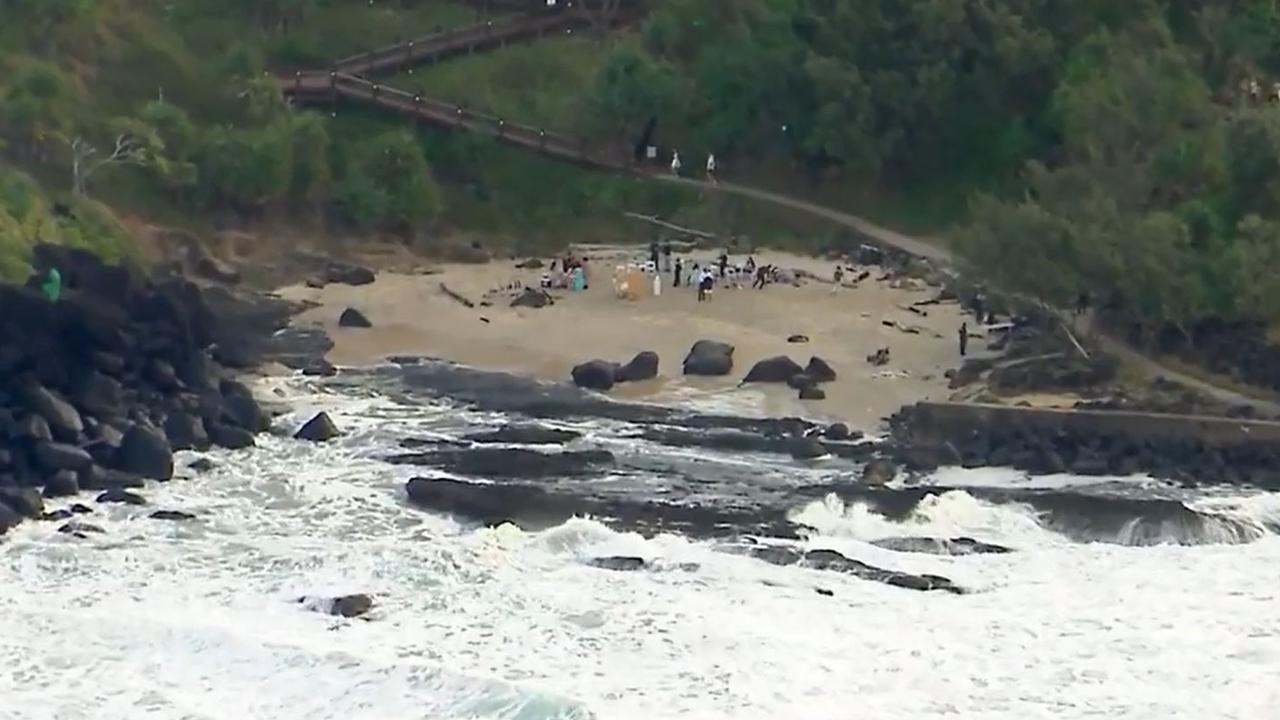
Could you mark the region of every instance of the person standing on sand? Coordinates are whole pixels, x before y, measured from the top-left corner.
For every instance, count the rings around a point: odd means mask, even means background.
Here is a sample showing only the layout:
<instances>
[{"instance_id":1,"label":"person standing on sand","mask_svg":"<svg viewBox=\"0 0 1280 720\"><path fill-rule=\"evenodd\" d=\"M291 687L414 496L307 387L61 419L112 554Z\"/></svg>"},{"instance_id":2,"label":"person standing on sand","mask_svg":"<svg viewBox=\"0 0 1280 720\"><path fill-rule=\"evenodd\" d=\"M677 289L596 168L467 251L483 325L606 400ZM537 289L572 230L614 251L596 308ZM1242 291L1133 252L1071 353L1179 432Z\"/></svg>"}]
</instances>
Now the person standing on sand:
<instances>
[{"instance_id":1,"label":"person standing on sand","mask_svg":"<svg viewBox=\"0 0 1280 720\"><path fill-rule=\"evenodd\" d=\"M729 258L727 249L722 252L718 259L719 277L723 281L726 276L728 262Z\"/></svg>"},{"instance_id":2,"label":"person standing on sand","mask_svg":"<svg viewBox=\"0 0 1280 720\"><path fill-rule=\"evenodd\" d=\"M709 269L704 269L699 285L699 292L698 294L699 302L709 301L715 282L715 278L713 272Z\"/></svg>"},{"instance_id":3,"label":"person standing on sand","mask_svg":"<svg viewBox=\"0 0 1280 720\"><path fill-rule=\"evenodd\" d=\"M770 265L762 265L757 268L755 274L755 279L752 285L753 289L764 289L767 275Z\"/></svg>"},{"instance_id":4,"label":"person standing on sand","mask_svg":"<svg viewBox=\"0 0 1280 720\"><path fill-rule=\"evenodd\" d=\"M969 336L967 327L967 323L962 323L962 324L959 330L959 348L961 357L965 357L967 353L967 348Z\"/></svg>"},{"instance_id":5,"label":"person standing on sand","mask_svg":"<svg viewBox=\"0 0 1280 720\"><path fill-rule=\"evenodd\" d=\"M681 282L683 270L683 263L682 259L678 258L675 261L673 275L673 288L677 288L681 286Z\"/></svg>"},{"instance_id":6,"label":"person standing on sand","mask_svg":"<svg viewBox=\"0 0 1280 720\"><path fill-rule=\"evenodd\" d=\"M662 246L663 268L663 272L670 272L672 269L672 246L670 241L665 241Z\"/></svg>"},{"instance_id":7,"label":"person standing on sand","mask_svg":"<svg viewBox=\"0 0 1280 720\"><path fill-rule=\"evenodd\" d=\"M841 288L844 275L844 267L841 265L837 265L833 275L833 283L831 292L834 294L838 292Z\"/></svg>"},{"instance_id":8,"label":"person standing on sand","mask_svg":"<svg viewBox=\"0 0 1280 720\"><path fill-rule=\"evenodd\" d=\"M678 151L673 151L673 154L670 167L671 167L671 171L674 176L679 176L682 165Z\"/></svg>"}]
</instances>

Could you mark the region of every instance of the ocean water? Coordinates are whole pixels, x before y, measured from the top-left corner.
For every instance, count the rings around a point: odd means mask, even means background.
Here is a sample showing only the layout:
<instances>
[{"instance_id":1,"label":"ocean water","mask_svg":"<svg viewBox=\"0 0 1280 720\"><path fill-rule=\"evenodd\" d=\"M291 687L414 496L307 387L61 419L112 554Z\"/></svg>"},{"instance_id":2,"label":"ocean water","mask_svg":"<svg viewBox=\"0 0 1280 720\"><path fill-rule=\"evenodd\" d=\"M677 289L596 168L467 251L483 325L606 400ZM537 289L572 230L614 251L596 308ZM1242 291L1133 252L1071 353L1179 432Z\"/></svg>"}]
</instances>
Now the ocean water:
<instances>
[{"instance_id":1,"label":"ocean water","mask_svg":"<svg viewBox=\"0 0 1280 720\"><path fill-rule=\"evenodd\" d=\"M980 499L973 489L1031 482L1000 470L948 471L933 480L952 488L928 497L897 522L833 493L796 502L790 517L814 529L802 547L829 548L883 567L949 576L971 591L964 595L914 592L825 571L770 565L726 550L724 542L618 532L597 519L577 518L543 532L477 527L408 506L402 484L421 470L378 461L404 436L450 435L507 419L438 402L279 381L295 411L277 424L289 432L318 409L328 410L346 435L323 447L272 435L252 451L210 453L218 468L148 488L149 508L102 507L82 519L106 530L83 541L56 533L57 523L23 525L0 544L0 717L6 720L115 718L216 719L650 720L1009 718L1274 719L1280 703L1280 540L1270 529L1280 520L1280 497L1237 489L1198 494L1188 505L1257 529L1250 542L1209 532L1196 544L1130 545L1121 532L1110 542L1080 542L1048 528L1035 508ZM869 544L884 537L968 536L1014 548L1010 554L952 557L894 552ZM369 619L343 620L311 611L299 597L350 592L371 593L377 604ZM653 561L650 570L625 574L592 567L585 561L604 555L637 555ZM701 450L648 448L645 453L691 456L729 468L754 461ZM198 521L171 524L146 517L158 508L194 511ZM1067 489L1099 481L1064 477L1034 482ZM1160 491L1146 480L1120 478L1138 494ZM588 437L612 435L607 423L583 422ZM819 474L777 460L776 473Z\"/></svg>"}]
</instances>

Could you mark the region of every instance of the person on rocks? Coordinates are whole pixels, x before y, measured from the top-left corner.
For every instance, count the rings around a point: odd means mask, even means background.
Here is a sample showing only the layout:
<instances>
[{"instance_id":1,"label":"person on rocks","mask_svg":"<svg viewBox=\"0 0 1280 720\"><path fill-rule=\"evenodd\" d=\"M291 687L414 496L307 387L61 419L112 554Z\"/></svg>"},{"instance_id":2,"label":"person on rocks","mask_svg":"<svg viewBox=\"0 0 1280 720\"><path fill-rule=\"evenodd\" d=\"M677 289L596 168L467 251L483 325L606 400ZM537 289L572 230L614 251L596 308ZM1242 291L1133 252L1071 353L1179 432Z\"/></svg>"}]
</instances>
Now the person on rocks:
<instances>
[{"instance_id":1,"label":"person on rocks","mask_svg":"<svg viewBox=\"0 0 1280 720\"><path fill-rule=\"evenodd\" d=\"M683 259L677 258L674 264L672 288L677 288L681 286L681 282L683 271Z\"/></svg>"},{"instance_id":2,"label":"person on rocks","mask_svg":"<svg viewBox=\"0 0 1280 720\"><path fill-rule=\"evenodd\" d=\"M670 166L672 175L679 176L682 165L678 151L673 151L672 159Z\"/></svg>"},{"instance_id":3,"label":"person on rocks","mask_svg":"<svg viewBox=\"0 0 1280 720\"><path fill-rule=\"evenodd\" d=\"M969 337L967 323L962 323L958 333L959 339L959 349L961 358L967 356L967 349Z\"/></svg>"},{"instance_id":4,"label":"person on rocks","mask_svg":"<svg viewBox=\"0 0 1280 720\"><path fill-rule=\"evenodd\" d=\"M60 273L56 267L52 267L47 274L44 282L41 287L42 290L49 302L56 303L60 298L62 286L62 281Z\"/></svg>"}]
</instances>

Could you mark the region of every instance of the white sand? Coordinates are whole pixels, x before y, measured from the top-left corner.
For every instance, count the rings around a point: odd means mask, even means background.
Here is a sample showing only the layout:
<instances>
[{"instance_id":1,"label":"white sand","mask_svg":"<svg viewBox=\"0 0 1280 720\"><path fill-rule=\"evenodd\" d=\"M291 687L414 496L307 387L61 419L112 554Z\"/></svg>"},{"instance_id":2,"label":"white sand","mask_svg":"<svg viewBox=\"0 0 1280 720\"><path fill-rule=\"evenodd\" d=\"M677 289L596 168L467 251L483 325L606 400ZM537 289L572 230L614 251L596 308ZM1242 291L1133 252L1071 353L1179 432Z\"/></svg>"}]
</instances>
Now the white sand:
<instances>
[{"instance_id":1,"label":"white sand","mask_svg":"<svg viewBox=\"0 0 1280 720\"><path fill-rule=\"evenodd\" d=\"M323 324L337 344L328 358L338 365L367 365L397 354L434 356L480 368L509 371L551 380L568 380L573 365L595 357L624 363L640 350L656 350L662 362L659 380L616 387L612 396L666 402L697 401L733 410L774 415L791 414L841 420L868 430L906 403L949 397L944 371L959 364L956 333L962 320L956 304L927 305L925 318L900 308L935 295L932 288L895 288L877 280L879 267L857 287L846 287L833 295L830 283L806 282L800 287L772 285L763 290L717 288L711 302L698 303L693 288L670 288L665 274L663 295L632 302L615 298L611 277L620 256L643 260L645 249L590 249L593 285L584 294L553 290L557 304L543 309L509 308L509 295L491 296L493 306L469 309L442 293L440 283L478 303L488 291L516 280L535 287L543 271L515 269L512 262L443 266L439 275L383 274L370 286L331 285L321 290L296 285L281 292L290 299L315 301L320 306L301 315L296 322ZM787 386L738 385L755 361L786 353L802 365L815 353L828 361L841 376L826 386L827 400L801 403ZM736 345L735 372L727 378L683 378L680 364L692 343L704 337ZM755 255L757 262L807 270L828 279L835 265L821 260L767 252ZM370 329L337 328L337 316L348 306L361 310L375 326ZM871 367L864 358L883 346L891 348L892 361L885 367ZM923 329L915 336L881 324L884 319ZM808 344L787 343L792 334L808 335ZM708 263L714 253L705 252L692 259Z\"/></svg>"}]
</instances>

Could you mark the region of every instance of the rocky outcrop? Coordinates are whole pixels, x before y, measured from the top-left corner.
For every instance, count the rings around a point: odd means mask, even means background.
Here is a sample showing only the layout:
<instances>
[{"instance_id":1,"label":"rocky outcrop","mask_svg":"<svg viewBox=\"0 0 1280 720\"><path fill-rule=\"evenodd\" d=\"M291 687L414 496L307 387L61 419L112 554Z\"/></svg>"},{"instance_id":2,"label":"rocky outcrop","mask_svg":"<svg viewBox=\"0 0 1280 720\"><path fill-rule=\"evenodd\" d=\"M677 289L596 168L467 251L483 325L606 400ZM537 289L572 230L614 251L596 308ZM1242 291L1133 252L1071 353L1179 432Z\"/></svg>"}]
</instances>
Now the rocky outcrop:
<instances>
[{"instance_id":1,"label":"rocky outcrop","mask_svg":"<svg viewBox=\"0 0 1280 720\"><path fill-rule=\"evenodd\" d=\"M560 445L565 444L581 437L580 433L574 431L534 426L522 426L508 425L490 432L470 434L463 437L464 441L481 444Z\"/></svg>"},{"instance_id":2,"label":"rocky outcrop","mask_svg":"<svg viewBox=\"0 0 1280 720\"><path fill-rule=\"evenodd\" d=\"M619 369L618 364L598 359L580 364L574 367L571 374L574 384L580 387L593 390L606 391L613 387Z\"/></svg>"},{"instance_id":3,"label":"rocky outcrop","mask_svg":"<svg viewBox=\"0 0 1280 720\"><path fill-rule=\"evenodd\" d=\"M801 374L805 371L800 365L787 356L777 356L756 362L744 379L744 383L786 383L796 376Z\"/></svg>"},{"instance_id":4,"label":"rocky outcrop","mask_svg":"<svg viewBox=\"0 0 1280 720\"><path fill-rule=\"evenodd\" d=\"M599 557L588 560L588 564L597 568L615 571L626 572L632 572L646 569L649 565L643 558L632 556L609 556L605 557Z\"/></svg>"},{"instance_id":5,"label":"rocky outcrop","mask_svg":"<svg viewBox=\"0 0 1280 720\"><path fill-rule=\"evenodd\" d=\"M340 432L326 412L320 412L300 428L294 435L295 439L317 442L325 442L339 436Z\"/></svg>"},{"instance_id":6,"label":"rocky outcrop","mask_svg":"<svg viewBox=\"0 0 1280 720\"><path fill-rule=\"evenodd\" d=\"M901 552L953 556L979 554L1002 554L1012 552L1008 547L983 542L967 537L952 538L912 537L893 537L874 541L871 544L884 549Z\"/></svg>"},{"instance_id":7,"label":"rocky outcrop","mask_svg":"<svg viewBox=\"0 0 1280 720\"><path fill-rule=\"evenodd\" d=\"M170 510L159 510L152 513L148 516L152 519L168 521L182 522L194 520L197 516L189 512Z\"/></svg>"},{"instance_id":8,"label":"rocky outcrop","mask_svg":"<svg viewBox=\"0 0 1280 720\"><path fill-rule=\"evenodd\" d=\"M820 357L813 356L804 370L804 374L816 383L823 383L834 382L837 378L837 374L833 367Z\"/></svg>"},{"instance_id":9,"label":"rocky outcrop","mask_svg":"<svg viewBox=\"0 0 1280 720\"><path fill-rule=\"evenodd\" d=\"M869 485L883 485L892 481L897 476L897 468L891 461L884 459L876 459L867 463L862 472L862 481Z\"/></svg>"},{"instance_id":10,"label":"rocky outcrop","mask_svg":"<svg viewBox=\"0 0 1280 720\"><path fill-rule=\"evenodd\" d=\"M519 448L478 447L478 448L403 454L385 458L392 464L418 465L438 468L457 474L489 478L525 478L581 476L591 474L614 464L614 457L611 452L596 450L551 453Z\"/></svg>"},{"instance_id":11,"label":"rocky outcrop","mask_svg":"<svg viewBox=\"0 0 1280 720\"><path fill-rule=\"evenodd\" d=\"M615 382L619 383L644 381L656 378L659 371L660 359L657 353L650 351L642 351L626 364L619 368L615 374Z\"/></svg>"},{"instance_id":12,"label":"rocky outcrop","mask_svg":"<svg viewBox=\"0 0 1280 720\"><path fill-rule=\"evenodd\" d=\"M371 328L373 323L361 312L354 308L347 308L341 314L338 321L338 326L346 328Z\"/></svg>"},{"instance_id":13,"label":"rocky outcrop","mask_svg":"<svg viewBox=\"0 0 1280 720\"><path fill-rule=\"evenodd\" d=\"M179 276L148 277L131 268L107 265L83 250L42 244L34 252L35 279L25 287L0 284L0 479L6 511L32 517L32 497L61 497L87 490L105 491L103 501L111 501L123 488L141 486L143 477L166 481L172 476L174 449L202 449L219 440L209 427L227 427L222 437L260 432L270 421L244 385L225 381L227 372L214 358L223 343L227 353L252 361L261 355L245 349L249 338L271 335L289 313L287 304L239 302L225 288L203 289ZM63 295L53 303L33 286L54 266L63 278ZM235 308L225 316L213 309Z\"/></svg>"},{"instance_id":14,"label":"rocky outcrop","mask_svg":"<svg viewBox=\"0 0 1280 720\"><path fill-rule=\"evenodd\" d=\"M692 347L682 364L684 375L705 376L722 376L730 374L733 369L734 346L723 342L707 340L699 340Z\"/></svg>"}]
</instances>

